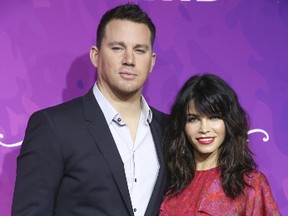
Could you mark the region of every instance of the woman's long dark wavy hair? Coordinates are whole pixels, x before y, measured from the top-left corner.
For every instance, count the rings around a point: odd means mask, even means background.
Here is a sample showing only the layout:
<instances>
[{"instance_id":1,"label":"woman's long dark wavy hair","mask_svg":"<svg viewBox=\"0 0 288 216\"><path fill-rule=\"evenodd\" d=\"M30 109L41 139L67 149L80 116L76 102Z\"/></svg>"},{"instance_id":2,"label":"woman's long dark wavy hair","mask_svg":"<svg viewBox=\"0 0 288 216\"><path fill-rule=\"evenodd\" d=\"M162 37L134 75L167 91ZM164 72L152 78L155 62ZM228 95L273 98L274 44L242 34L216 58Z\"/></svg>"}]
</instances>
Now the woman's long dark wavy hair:
<instances>
[{"instance_id":1,"label":"woman's long dark wavy hair","mask_svg":"<svg viewBox=\"0 0 288 216\"><path fill-rule=\"evenodd\" d=\"M216 75L207 74L193 76L187 80L177 95L174 103L172 107L168 126L165 132L164 141L164 157L169 171L168 196L174 196L178 194L189 185L194 176L196 167L193 155L193 148L186 136L184 131L184 127L187 121L186 116L190 102L193 100L195 105L196 111L205 116L218 116L225 122L226 136L224 141L219 149L218 165L221 171L222 186L225 193L231 198L235 198L242 193L245 185L244 175L256 168L256 164L252 155L253 155L248 146L248 117L239 103L238 98L235 92L226 82Z\"/></svg>"}]
</instances>

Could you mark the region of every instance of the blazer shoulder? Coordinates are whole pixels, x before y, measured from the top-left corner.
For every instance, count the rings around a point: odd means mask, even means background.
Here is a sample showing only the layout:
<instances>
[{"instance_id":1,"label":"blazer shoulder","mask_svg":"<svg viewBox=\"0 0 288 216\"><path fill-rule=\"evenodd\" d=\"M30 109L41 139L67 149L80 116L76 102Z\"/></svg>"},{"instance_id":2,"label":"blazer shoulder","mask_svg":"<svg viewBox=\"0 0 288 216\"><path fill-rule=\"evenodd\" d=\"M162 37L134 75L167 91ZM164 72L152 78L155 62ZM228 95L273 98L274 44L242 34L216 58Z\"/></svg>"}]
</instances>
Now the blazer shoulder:
<instances>
[{"instance_id":1,"label":"blazer shoulder","mask_svg":"<svg viewBox=\"0 0 288 216\"><path fill-rule=\"evenodd\" d=\"M168 120L168 114L165 113L156 109L155 108L150 106L150 108L153 114L153 119L155 119L158 123L159 121L161 125L166 125Z\"/></svg>"},{"instance_id":2,"label":"blazer shoulder","mask_svg":"<svg viewBox=\"0 0 288 216\"><path fill-rule=\"evenodd\" d=\"M83 108L84 98L91 98L91 92L92 94L94 93L90 90L86 95L74 98L74 99L64 102L61 103L56 105L41 109L37 111L32 114L32 117L36 115L36 116L40 114L41 113L48 113L49 115L58 116L58 115L65 116L73 114L78 114L76 113L82 112Z\"/></svg>"}]
</instances>

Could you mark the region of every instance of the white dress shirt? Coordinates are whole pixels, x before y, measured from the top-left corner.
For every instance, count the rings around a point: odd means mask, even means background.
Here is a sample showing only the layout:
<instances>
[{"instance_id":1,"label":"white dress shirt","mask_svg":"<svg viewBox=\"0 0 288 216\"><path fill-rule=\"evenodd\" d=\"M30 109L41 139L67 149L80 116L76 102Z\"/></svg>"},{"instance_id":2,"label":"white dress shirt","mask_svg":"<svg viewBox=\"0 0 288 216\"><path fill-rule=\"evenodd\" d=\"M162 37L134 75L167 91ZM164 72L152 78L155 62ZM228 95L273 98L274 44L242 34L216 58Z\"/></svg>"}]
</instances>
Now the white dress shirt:
<instances>
[{"instance_id":1,"label":"white dress shirt","mask_svg":"<svg viewBox=\"0 0 288 216\"><path fill-rule=\"evenodd\" d=\"M141 105L142 109L138 127L137 130L135 142L133 144L129 128L122 119L120 115L112 106L100 91L96 83L93 88L93 92L100 107L104 115L111 132L124 165L126 179L134 213L135 216L142 216L144 215L157 179L159 168L159 163L152 135L149 124L152 122L152 112L143 96L141 98Z\"/></svg>"}]
</instances>

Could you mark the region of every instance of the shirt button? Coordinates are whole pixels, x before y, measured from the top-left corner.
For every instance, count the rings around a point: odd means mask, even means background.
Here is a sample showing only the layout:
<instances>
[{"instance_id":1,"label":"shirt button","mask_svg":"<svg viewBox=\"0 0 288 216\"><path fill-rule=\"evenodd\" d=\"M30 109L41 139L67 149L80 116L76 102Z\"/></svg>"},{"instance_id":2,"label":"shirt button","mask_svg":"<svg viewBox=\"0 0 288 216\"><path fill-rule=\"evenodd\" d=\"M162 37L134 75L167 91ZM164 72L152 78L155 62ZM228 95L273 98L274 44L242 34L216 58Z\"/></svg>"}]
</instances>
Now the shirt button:
<instances>
[{"instance_id":1,"label":"shirt button","mask_svg":"<svg viewBox=\"0 0 288 216\"><path fill-rule=\"evenodd\" d=\"M134 181L137 182L137 178L135 178Z\"/></svg>"},{"instance_id":2,"label":"shirt button","mask_svg":"<svg viewBox=\"0 0 288 216\"><path fill-rule=\"evenodd\" d=\"M135 208L132 210L135 212L138 210Z\"/></svg>"},{"instance_id":3,"label":"shirt button","mask_svg":"<svg viewBox=\"0 0 288 216\"><path fill-rule=\"evenodd\" d=\"M117 121L120 122L121 122L121 118L118 118Z\"/></svg>"}]
</instances>

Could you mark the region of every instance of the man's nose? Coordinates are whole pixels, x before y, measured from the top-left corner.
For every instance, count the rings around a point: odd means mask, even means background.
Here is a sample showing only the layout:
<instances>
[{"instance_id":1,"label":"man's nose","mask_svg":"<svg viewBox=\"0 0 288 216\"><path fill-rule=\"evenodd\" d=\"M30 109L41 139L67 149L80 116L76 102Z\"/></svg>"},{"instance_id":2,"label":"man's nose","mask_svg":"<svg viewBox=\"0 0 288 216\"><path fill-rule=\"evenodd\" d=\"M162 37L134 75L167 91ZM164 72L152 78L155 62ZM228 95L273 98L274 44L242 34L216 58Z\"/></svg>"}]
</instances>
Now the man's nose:
<instances>
[{"instance_id":1,"label":"man's nose","mask_svg":"<svg viewBox=\"0 0 288 216\"><path fill-rule=\"evenodd\" d=\"M135 58L133 50L127 50L129 49L125 50L122 62L123 65L132 66L136 65L135 64Z\"/></svg>"}]
</instances>

